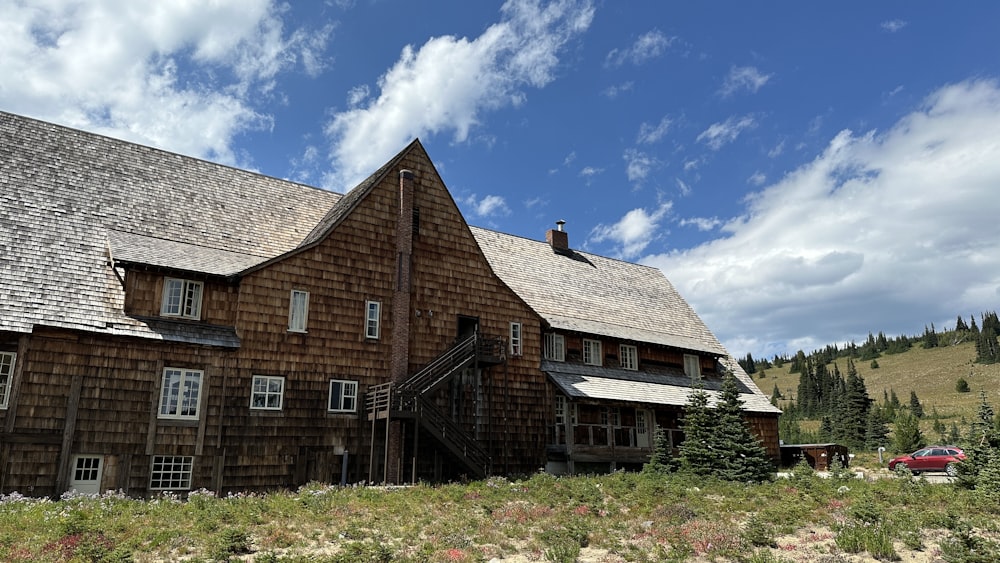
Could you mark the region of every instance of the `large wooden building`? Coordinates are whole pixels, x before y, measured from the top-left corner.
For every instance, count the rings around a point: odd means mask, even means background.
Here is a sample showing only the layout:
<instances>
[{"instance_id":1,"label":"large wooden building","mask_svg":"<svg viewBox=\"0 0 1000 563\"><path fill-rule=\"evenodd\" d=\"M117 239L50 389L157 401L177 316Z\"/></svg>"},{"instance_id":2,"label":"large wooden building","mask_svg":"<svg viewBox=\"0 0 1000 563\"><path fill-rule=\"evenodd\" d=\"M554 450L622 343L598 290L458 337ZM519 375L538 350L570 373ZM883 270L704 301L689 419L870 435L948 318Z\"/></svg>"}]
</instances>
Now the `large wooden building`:
<instances>
[{"instance_id":1,"label":"large wooden building","mask_svg":"<svg viewBox=\"0 0 1000 563\"><path fill-rule=\"evenodd\" d=\"M696 380L715 396L723 370L732 370L741 383L748 419L772 456L778 457L777 412L659 270L573 250L561 225L540 242L468 226L419 141L414 141L357 187L343 195L6 113L0 113L0 492L55 496L68 489L89 492L119 489L136 496L204 488L222 492L298 486L312 480L331 482L402 482L535 472L575 473L636 467L650 457L652 429L661 425L678 445L684 405Z\"/></svg>"}]
</instances>

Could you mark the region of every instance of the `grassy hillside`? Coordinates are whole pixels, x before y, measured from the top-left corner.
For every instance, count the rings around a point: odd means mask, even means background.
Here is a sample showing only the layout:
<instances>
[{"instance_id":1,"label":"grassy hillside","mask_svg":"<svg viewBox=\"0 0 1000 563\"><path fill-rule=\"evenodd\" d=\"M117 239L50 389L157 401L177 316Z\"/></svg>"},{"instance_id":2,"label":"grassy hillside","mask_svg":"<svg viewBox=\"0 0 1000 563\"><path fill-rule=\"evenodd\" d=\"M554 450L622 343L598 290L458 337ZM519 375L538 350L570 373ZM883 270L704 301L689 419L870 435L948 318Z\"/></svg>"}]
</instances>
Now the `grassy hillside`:
<instances>
[{"instance_id":1,"label":"grassy hillside","mask_svg":"<svg viewBox=\"0 0 1000 563\"><path fill-rule=\"evenodd\" d=\"M869 362L855 361L856 368L865 381L870 398L881 404L884 391L894 390L902 404L908 405L911 390L915 391L923 406L926 414L921 426L928 438L932 438L930 414L935 407L945 425L949 425L953 420L959 424L960 431L966 431L961 426L962 415L969 421L975 414L980 400L979 391L985 391L988 399L995 409L1000 410L1000 364L986 365L972 363L975 357L975 345L970 341L958 345L924 349L918 345L901 354L884 355L877 360L879 368L872 369ZM800 375L789 373L790 362L781 367L766 370L763 378L759 372L753 376L761 390L770 395L776 383L785 399L795 399ZM968 381L971 392L961 394L955 390L955 383L962 376ZM846 373L846 359L839 359L838 363L841 373Z\"/></svg>"}]
</instances>

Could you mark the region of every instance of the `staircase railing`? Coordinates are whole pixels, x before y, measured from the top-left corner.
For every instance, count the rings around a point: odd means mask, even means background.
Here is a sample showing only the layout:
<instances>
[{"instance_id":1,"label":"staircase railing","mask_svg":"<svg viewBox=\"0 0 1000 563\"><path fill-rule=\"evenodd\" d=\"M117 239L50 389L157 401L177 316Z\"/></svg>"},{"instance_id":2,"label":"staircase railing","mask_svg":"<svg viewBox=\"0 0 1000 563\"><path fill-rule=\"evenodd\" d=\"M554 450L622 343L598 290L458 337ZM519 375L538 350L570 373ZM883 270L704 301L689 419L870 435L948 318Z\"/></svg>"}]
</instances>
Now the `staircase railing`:
<instances>
[{"instance_id":1,"label":"staircase railing","mask_svg":"<svg viewBox=\"0 0 1000 563\"><path fill-rule=\"evenodd\" d=\"M476 357L478 335L474 333L442 354L406 380L399 384L400 391L413 391L419 395L431 393L444 383L455 373L468 366Z\"/></svg>"},{"instance_id":2,"label":"staircase railing","mask_svg":"<svg viewBox=\"0 0 1000 563\"><path fill-rule=\"evenodd\" d=\"M489 453L483 448L475 438L463 430L459 425L449 418L424 397L420 396L416 398L417 417L424 428L436 436L440 442L447 447L481 478L486 476L490 463Z\"/></svg>"}]
</instances>

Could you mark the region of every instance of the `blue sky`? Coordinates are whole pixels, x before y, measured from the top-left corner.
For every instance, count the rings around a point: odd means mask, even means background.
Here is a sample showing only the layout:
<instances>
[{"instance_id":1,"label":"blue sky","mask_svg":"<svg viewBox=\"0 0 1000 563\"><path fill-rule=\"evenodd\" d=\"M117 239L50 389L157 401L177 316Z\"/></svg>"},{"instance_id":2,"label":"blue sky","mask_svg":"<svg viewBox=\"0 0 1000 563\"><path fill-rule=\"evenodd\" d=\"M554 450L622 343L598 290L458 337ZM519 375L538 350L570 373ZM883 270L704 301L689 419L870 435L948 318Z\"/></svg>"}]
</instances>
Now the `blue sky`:
<instances>
[{"instance_id":1,"label":"blue sky","mask_svg":"<svg viewBox=\"0 0 1000 563\"><path fill-rule=\"evenodd\" d=\"M278 4L265 0L220 0L207 4L157 2L155 10L129 0L25 2L0 0L0 109L39 118L342 192L419 136L470 223L538 240L561 218L574 248L660 267L733 354L762 357L866 337L869 331L917 334L931 321L940 329L953 326L956 318L996 309L1000 288L1000 63L996 41L1000 3L861 2L834 4L795 2L529 1L494 2L355 0Z\"/></svg>"}]
</instances>

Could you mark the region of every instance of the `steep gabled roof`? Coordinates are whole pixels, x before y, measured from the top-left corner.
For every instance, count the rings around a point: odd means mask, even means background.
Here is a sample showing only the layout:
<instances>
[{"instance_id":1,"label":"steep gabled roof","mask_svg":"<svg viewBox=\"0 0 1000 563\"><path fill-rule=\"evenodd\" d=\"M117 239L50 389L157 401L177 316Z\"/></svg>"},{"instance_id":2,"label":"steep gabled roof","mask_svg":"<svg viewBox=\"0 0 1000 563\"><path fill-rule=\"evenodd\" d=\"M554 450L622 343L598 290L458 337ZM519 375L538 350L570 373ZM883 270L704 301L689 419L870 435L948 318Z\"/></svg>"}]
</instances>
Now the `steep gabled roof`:
<instances>
[{"instance_id":1,"label":"steep gabled roof","mask_svg":"<svg viewBox=\"0 0 1000 563\"><path fill-rule=\"evenodd\" d=\"M219 334L219 328L205 327L203 340L189 328L128 318L122 312L123 294L119 282L106 264L109 256L126 261L226 276L295 248L342 196L328 191L27 118L0 111L0 330L27 332L40 325L230 346L235 338Z\"/></svg>"}]
</instances>

